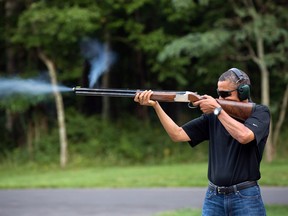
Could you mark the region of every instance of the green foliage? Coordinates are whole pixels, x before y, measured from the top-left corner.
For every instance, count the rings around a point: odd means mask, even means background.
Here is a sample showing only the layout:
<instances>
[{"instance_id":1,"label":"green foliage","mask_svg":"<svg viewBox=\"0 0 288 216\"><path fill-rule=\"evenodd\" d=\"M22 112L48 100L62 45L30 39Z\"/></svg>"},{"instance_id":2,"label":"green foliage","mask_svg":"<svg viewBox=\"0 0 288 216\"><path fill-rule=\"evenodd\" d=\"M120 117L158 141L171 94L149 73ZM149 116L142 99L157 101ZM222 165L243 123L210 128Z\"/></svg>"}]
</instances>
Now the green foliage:
<instances>
[{"instance_id":1,"label":"green foliage","mask_svg":"<svg viewBox=\"0 0 288 216\"><path fill-rule=\"evenodd\" d=\"M268 12L270 10L279 10L281 11L280 6L271 4L272 5L266 5L267 9L262 11L256 11L256 9L252 7L244 8L240 7L235 9L236 14L242 19L240 29L234 30L233 37L236 41L235 45L241 47L246 46L249 42L252 44L259 44L263 41L265 52L265 63L268 67L272 67L280 63L286 62L285 55L285 50L287 50L288 33L286 25L287 21L287 16L283 17L281 13L277 16L274 15ZM250 53L252 48L250 44ZM257 55L259 53L254 53Z\"/></svg>"},{"instance_id":2,"label":"green foliage","mask_svg":"<svg viewBox=\"0 0 288 216\"><path fill-rule=\"evenodd\" d=\"M30 108L36 105L48 100L52 100L52 99L51 95L47 97L47 95L25 95L13 94L15 95L10 95L5 97L1 97L0 104L0 109L6 110L4 109L6 109L12 112L19 113L23 113L29 109Z\"/></svg>"},{"instance_id":3,"label":"green foliage","mask_svg":"<svg viewBox=\"0 0 288 216\"><path fill-rule=\"evenodd\" d=\"M172 6L170 10L170 7L166 7L165 9L168 13L169 10L168 17L169 21L178 22L182 20L184 20L189 21L193 15L193 11L197 8L197 4L193 1L187 0L172 0L174 1L170 1Z\"/></svg>"},{"instance_id":4,"label":"green foliage","mask_svg":"<svg viewBox=\"0 0 288 216\"><path fill-rule=\"evenodd\" d=\"M124 6L126 11L128 15L130 15L141 8L142 7L148 4L150 4L154 1L152 0L140 0L136 1L132 1ZM120 7L123 6L124 1L121 6L120 4Z\"/></svg>"},{"instance_id":5,"label":"green foliage","mask_svg":"<svg viewBox=\"0 0 288 216\"><path fill-rule=\"evenodd\" d=\"M174 78L180 85L185 86L189 83L189 77L187 68L191 65L191 58L199 58L206 55L207 56L212 54L219 55L219 49L228 41L231 36L231 33L225 30L218 29L202 33L191 33L183 37L178 38L173 40L169 43L165 45L163 49L158 53L158 58L157 58L161 65L164 65L168 68L173 68L173 70L166 69L166 72L160 74L159 79L162 81L166 80L166 78ZM197 70L200 75L202 69L198 66L196 70ZM194 73L194 77L193 81L195 81L195 77L196 73ZM205 67L208 68L208 63L206 63ZM207 61L206 58L202 60ZM219 68L219 62L218 65ZM212 71L209 72L212 73Z\"/></svg>"},{"instance_id":6,"label":"green foliage","mask_svg":"<svg viewBox=\"0 0 288 216\"><path fill-rule=\"evenodd\" d=\"M74 113L73 118L69 118L67 121L68 138L70 142L71 158L74 155L85 157L93 161L94 160L101 162L99 160L117 164L126 163L147 163L165 161L188 161L192 152L185 153L190 147L186 145L173 143L167 136L160 125L145 124L137 119L127 116L124 123L123 119L116 122L107 122L100 119L96 116L87 118L84 116ZM195 155L199 152L196 150Z\"/></svg>"},{"instance_id":7,"label":"green foliage","mask_svg":"<svg viewBox=\"0 0 288 216\"><path fill-rule=\"evenodd\" d=\"M173 143L168 137L166 133L158 121L155 123L139 121L137 118L129 116L123 116L123 118L113 121L103 121L98 115L90 116L86 116L74 110L67 111L67 129L69 145L69 152L70 164L80 165L115 165L169 163L181 163L201 161L207 161L208 153L207 144L203 143L195 148L191 148L188 143ZM23 164L31 162L39 164L57 164L59 155L59 140L57 128L53 127L54 129L46 133L42 133L40 139L32 144L32 151L25 147L5 150L5 158L2 158L2 162L16 164ZM286 145L287 135L287 128L285 128L279 141L278 154L278 158L285 158L288 150ZM272 164L270 168L267 165L263 173L271 173L274 169ZM285 163L283 167L277 166L280 168L279 173L283 173L282 169L285 169ZM266 182L271 178L265 176ZM286 174L283 174L283 178L286 178Z\"/></svg>"},{"instance_id":8,"label":"green foliage","mask_svg":"<svg viewBox=\"0 0 288 216\"><path fill-rule=\"evenodd\" d=\"M163 48L173 37L165 34L164 29L160 29L156 30L144 35L140 36L139 46L149 57L147 57L147 62L151 68L151 72L158 75L158 82L164 82L169 79L174 79L178 85L183 86L187 85L187 79L185 79L186 73L185 66L189 65L190 61L189 58L174 58L173 61L166 61L163 65L163 62L159 61L154 61L158 54Z\"/></svg>"},{"instance_id":9,"label":"green foliage","mask_svg":"<svg viewBox=\"0 0 288 216\"><path fill-rule=\"evenodd\" d=\"M157 88L189 89L204 93L215 93L215 86L217 77L229 67L241 67L253 76L253 97L261 98L260 68L250 56L257 53L257 42L263 40L265 62L269 70L271 83L277 83L271 90L271 109L277 114L287 80L287 65L286 60L288 44L287 17L287 7L283 1L253 2L254 5L245 4L241 1L215 1L203 0L199 1L179 0L139 0L135 1L115 0L98 1L92 0L73 0L61 1L53 0L47 1L37 0L35 1L14 1L15 8L1 7L0 38L1 55L0 70L3 75L19 73L25 77L31 76L29 68L37 73L44 68L37 58L37 48L41 49L54 60L58 70L58 80L64 80L70 85L85 85L89 68L84 65L80 54L78 42L84 37L94 37L109 44L114 51L119 54L119 60L109 75L109 87L118 87L130 88L132 84L140 88L146 87ZM103 159L115 164L121 159L125 163L136 162L140 163L158 160L189 160L185 153L182 159L177 158L178 152L182 153L183 146L171 144L161 126L152 123L142 126L137 118L126 118L130 123L124 123L121 116L113 122L107 122L70 111L66 113L68 124L70 157L75 161L87 158L99 161ZM41 134L41 140L34 144L34 153L29 152L24 138L27 124L32 122L29 111L47 98L34 97L32 98L5 98L0 100L1 113L13 112L21 117L12 124L22 126L20 136L15 138L20 142L15 144L13 139L7 140L11 131L7 131L5 115L1 116L3 142L11 144L15 149L15 159L23 157L23 160L50 161L58 160L58 135L56 127L57 118L51 118L48 126L50 130L48 134ZM64 98L65 107L79 107L79 112L86 110L84 105L73 99ZM119 103L116 107L123 110L131 108L125 103ZM90 113L100 114L102 110L98 109ZM148 132L143 134L139 128ZM153 143L151 137L156 137ZM9 154L12 148L7 148ZM138 148L131 148L134 144ZM86 126L87 121L91 127ZM283 145L287 144L283 139Z\"/></svg>"},{"instance_id":10,"label":"green foliage","mask_svg":"<svg viewBox=\"0 0 288 216\"><path fill-rule=\"evenodd\" d=\"M99 13L96 11L89 10L89 8L81 8L78 6L59 8L55 7L47 7L43 1L32 4L30 8L23 13L19 19L17 31L12 41L25 44L26 47L30 48L41 47L51 51L53 54L54 49L51 50L51 44L54 44L54 47L59 46L63 46L63 44L69 44L77 42L79 38L99 28L100 23L95 22L99 19Z\"/></svg>"},{"instance_id":11,"label":"green foliage","mask_svg":"<svg viewBox=\"0 0 288 216\"><path fill-rule=\"evenodd\" d=\"M270 14L266 14L257 12L254 8L242 8L243 9L239 8L235 9L236 13L244 20L250 20L244 24L242 30L241 28L242 32L238 30L236 37L237 35L238 39L242 39L243 42L248 39L253 40L261 33L261 35L263 39L267 44L268 45L272 45L276 41L283 37L283 35L287 35L287 31L284 29L282 29L281 24L278 19L274 15Z\"/></svg>"},{"instance_id":12,"label":"green foliage","mask_svg":"<svg viewBox=\"0 0 288 216\"><path fill-rule=\"evenodd\" d=\"M201 33L192 33L178 39L176 39L169 44L165 46L163 50L159 55L159 61L163 61L169 58L186 56L191 57L199 57L209 52L214 51L220 48L230 37L230 33L226 30L216 29L218 30Z\"/></svg>"},{"instance_id":13,"label":"green foliage","mask_svg":"<svg viewBox=\"0 0 288 216\"><path fill-rule=\"evenodd\" d=\"M193 149L186 143L173 143L159 124L145 123L129 116L125 117L121 120L113 122L104 121L98 116L91 116L87 117L74 111L70 110L67 114L67 133L69 144L69 151L70 163L81 164L107 164L111 165L130 164L164 163L179 162L198 161L206 160L207 156L207 145L203 144L198 147ZM58 157L59 145L57 127L46 134L42 134L40 140L33 144L33 152L29 152L26 148L19 148L7 154L6 160L12 163L22 163L32 161L42 164L45 163L57 163Z\"/></svg>"}]
</instances>

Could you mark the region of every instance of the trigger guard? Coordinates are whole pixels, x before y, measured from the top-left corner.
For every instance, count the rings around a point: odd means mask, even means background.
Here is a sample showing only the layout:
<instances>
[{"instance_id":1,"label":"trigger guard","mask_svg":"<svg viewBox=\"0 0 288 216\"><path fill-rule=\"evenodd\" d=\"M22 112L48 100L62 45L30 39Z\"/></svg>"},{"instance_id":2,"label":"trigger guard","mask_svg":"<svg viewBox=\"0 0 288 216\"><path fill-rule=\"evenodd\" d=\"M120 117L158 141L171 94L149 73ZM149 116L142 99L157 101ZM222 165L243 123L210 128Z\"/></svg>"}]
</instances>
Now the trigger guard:
<instances>
[{"instance_id":1,"label":"trigger guard","mask_svg":"<svg viewBox=\"0 0 288 216\"><path fill-rule=\"evenodd\" d=\"M190 101L188 104L188 108L193 109L198 108L196 107L195 107Z\"/></svg>"}]
</instances>

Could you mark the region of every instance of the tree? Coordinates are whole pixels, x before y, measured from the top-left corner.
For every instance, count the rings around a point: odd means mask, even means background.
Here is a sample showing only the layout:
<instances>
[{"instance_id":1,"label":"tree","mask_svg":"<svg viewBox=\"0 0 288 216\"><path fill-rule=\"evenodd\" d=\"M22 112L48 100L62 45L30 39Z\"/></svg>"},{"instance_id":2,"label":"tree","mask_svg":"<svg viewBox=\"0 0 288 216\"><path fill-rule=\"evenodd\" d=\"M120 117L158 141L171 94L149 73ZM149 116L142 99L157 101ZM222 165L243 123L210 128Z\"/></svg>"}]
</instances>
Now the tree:
<instances>
[{"instance_id":1,"label":"tree","mask_svg":"<svg viewBox=\"0 0 288 216\"><path fill-rule=\"evenodd\" d=\"M261 76L261 88L262 96L261 103L270 107L270 88L269 77L271 73L270 70L284 64L285 66L285 57L287 54L287 40L288 33L286 24L288 19L279 15L285 14L282 5L272 1L268 1L264 3L261 1L243 0L241 1L230 1L233 13L230 12L228 18L221 17L212 24L213 28L202 32L193 32L174 40L165 46L158 58L162 61L166 61L172 58L182 58L183 55L190 58L195 57L202 58L209 55L216 50L220 48L229 52L222 52L223 60L231 60L243 62L247 62L251 61L255 63L259 69ZM272 138L274 133L271 120L271 132L267 143L266 156L268 161L272 161L274 149L273 150ZM287 94L283 94L283 102L281 107L277 130L279 131L287 110ZM284 85L287 90L286 80L284 80ZM280 132L275 132L277 137ZM225 5L227 9L230 7ZM275 137L274 141L278 140Z\"/></svg>"},{"instance_id":2,"label":"tree","mask_svg":"<svg viewBox=\"0 0 288 216\"><path fill-rule=\"evenodd\" d=\"M29 8L20 16L16 33L13 39L14 42L21 43L28 49L36 49L39 57L48 69L52 85L54 88L54 92L58 121L60 141L60 164L62 168L66 166L68 154L67 149L68 145L66 133L65 119L65 115L63 101L61 93L57 89L58 84L56 71L57 65L61 64L61 59L65 58L70 49L68 47L74 47L73 44L77 43L80 38L98 28L93 23L96 18L98 18L98 13L78 6L64 6L62 9L55 6L47 6L43 1L31 4Z\"/></svg>"},{"instance_id":3,"label":"tree","mask_svg":"<svg viewBox=\"0 0 288 216\"><path fill-rule=\"evenodd\" d=\"M285 13L282 4L274 1L268 1L264 3L260 1L244 0L241 3L237 2L233 2L234 10L238 16L235 20L234 18L236 26L240 29L236 32L235 37L236 41L235 45L240 51L240 55L236 56L236 59L241 60L251 60L258 66L261 76L261 103L267 106L271 106L270 99L270 84L269 79L274 68L281 64L285 64L287 52L288 33L286 24L287 22L287 18L280 15ZM277 141L279 132L284 118L287 111L287 103L288 97L286 92L283 95L283 104L280 108L280 114L278 117L276 131L274 131L273 122L271 120L270 133L267 143L266 155L267 161L272 161L274 156L276 143L272 143ZM287 84L283 83L287 93L287 90Z\"/></svg>"},{"instance_id":4,"label":"tree","mask_svg":"<svg viewBox=\"0 0 288 216\"><path fill-rule=\"evenodd\" d=\"M83 65L84 59L80 56L79 43L82 37L95 38L111 47L118 55L118 60L110 71L103 76L100 83L101 87L177 89L181 90L185 89L216 95L215 86L219 73L230 67L239 67L248 72L253 81L253 93L256 97L257 103L263 95L262 101L266 100L268 91L268 100L274 123L278 119L273 132L273 142L275 146L285 118L287 107L287 83L287 64L284 58L287 54L287 8L281 0L275 1L250 1L246 0L236 1L229 1L151 0L126 1L112 0L101 1L89 0L45 1L5 0L0 3L1 18L0 27L0 45L2 49L0 65L1 74L9 74L13 70L21 69L21 76L27 77L39 73L39 69L47 68L49 72L51 81L56 88L58 82L74 83L86 78L88 69L83 73ZM81 105L79 112L84 111L86 115L102 114L103 118L112 117L121 117L123 112L134 110L143 119L148 119L149 112L143 108L122 100L109 108L109 101L100 99L95 104L95 98L91 99L77 98L76 106ZM40 103L36 99L30 102L20 100L16 104L6 103L2 99L0 105L8 114L7 110L14 111L21 121L25 122L18 131L24 137L27 128L27 141L30 136L29 127L33 133L40 122L36 122L36 112L42 116L42 107L46 108L46 104L40 108ZM62 95L56 89L54 96L57 109L59 129L65 127L65 120ZM174 118L179 114L176 105L170 105L165 107ZM265 86L277 79L277 86L270 88ZM261 87L261 78L268 74L265 85ZM73 109L76 104L70 105L72 98L64 102ZM24 140L17 134L17 141L24 144ZM182 108L180 114L184 113L182 121L186 120L185 112ZM19 19L17 28L14 32L15 22ZM2 116L0 120L7 122L7 118ZM85 104L77 103L85 99ZM266 93L261 95L263 87ZM64 139L67 135L58 135ZM67 149L65 143L61 149ZM60 159L64 165L66 159ZM87 85L85 81L80 85ZM63 155L68 154L62 150ZM12 123L16 126L21 125Z\"/></svg>"}]
</instances>

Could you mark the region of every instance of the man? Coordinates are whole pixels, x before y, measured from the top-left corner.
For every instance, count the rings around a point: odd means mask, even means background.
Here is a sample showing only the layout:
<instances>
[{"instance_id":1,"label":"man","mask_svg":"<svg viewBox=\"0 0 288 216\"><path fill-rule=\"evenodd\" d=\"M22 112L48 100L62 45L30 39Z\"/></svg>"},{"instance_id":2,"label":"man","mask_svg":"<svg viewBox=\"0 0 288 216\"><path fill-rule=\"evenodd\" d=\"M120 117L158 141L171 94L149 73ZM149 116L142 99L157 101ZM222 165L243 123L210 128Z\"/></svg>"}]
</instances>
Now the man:
<instances>
[{"instance_id":1,"label":"man","mask_svg":"<svg viewBox=\"0 0 288 216\"><path fill-rule=\"evenodd\" d=\"M180 127L165 113L158 102L149 99L153 93L151 90L136 94L134 101L143 105L152 106L155 110L164 128L173 141L179 142L188 141L192 147L193 147L205 140L209 140L209 159L208 174L209 184L203 207L202 215L209 216L213 215L220 216L227 215L240 216L261 216L266 215L264 205L262 200L259 186L257 182L260 178L260 163L263 153L265 144L269 133L270 113L267 107L262 105L256 105L255 110L248 119L244 122L235 119L228 115L221 107L214 98L208 95L204 95L201 100L194 103L195 106L199 106L204 115L190 121L181 127ZM250 100L250 80L246 73L236 68L231 68L219 77L217 92L220 99L235 101L241 101L247 104Z\"/></svg>"}]
</instances>

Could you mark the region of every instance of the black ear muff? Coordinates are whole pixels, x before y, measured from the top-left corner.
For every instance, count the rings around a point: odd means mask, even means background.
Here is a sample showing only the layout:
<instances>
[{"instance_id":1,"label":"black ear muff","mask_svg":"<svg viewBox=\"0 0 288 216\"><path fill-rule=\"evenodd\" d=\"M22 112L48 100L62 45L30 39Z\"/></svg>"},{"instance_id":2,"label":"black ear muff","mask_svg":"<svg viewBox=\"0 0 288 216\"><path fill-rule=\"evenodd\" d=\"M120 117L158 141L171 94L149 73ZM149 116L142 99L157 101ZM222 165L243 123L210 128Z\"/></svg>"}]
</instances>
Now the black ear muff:
<instances>
[{"instance_id":1,"label":"black ear muff","mask_svg":"<svg viewBox=\"0 0 288 216\"><path fill-rule=\"evenodd\" d=\"M250 98L250 85L246 84L240 84L237 89L238 95L239 100L242 101ZM240 69L234 68L230 68L232 69L228 69L233 72L237 77L238 78L237 83L240 83L244 81L245 79L245 78L243 74Z\"/></svg>"},{"instance_id":2,"label":"black ear muff","mask_svg":"<svg viewBox=\"0 0 288 216\"><path fill-rule=\"evenodd\" d=\"M242 101L250 98L250 86L247 84L242 84L237 88L238 96L239 100Z\"/></svg>"}]
</instances>

